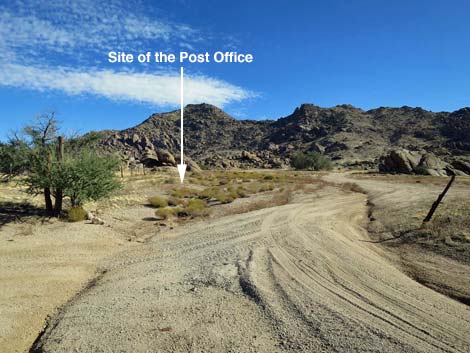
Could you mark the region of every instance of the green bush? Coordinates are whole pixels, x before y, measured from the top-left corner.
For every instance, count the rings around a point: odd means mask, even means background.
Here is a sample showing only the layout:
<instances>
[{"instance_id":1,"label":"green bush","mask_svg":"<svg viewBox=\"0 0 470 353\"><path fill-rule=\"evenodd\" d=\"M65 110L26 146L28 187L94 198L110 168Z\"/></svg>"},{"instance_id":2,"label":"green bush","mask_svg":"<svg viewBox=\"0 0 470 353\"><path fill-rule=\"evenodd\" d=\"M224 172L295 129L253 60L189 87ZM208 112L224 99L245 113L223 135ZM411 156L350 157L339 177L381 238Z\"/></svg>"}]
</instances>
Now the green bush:
<instances>
[{"instance_id":1,"label":"green bush","mask_svg":"<svg viewBox=\"0 0 470 353\"><path fill-rule=\"evenodd\" d=\"M306 153L298 152L293 157L291 160L291 165L294 169L299 170L329 170L332 168L332 164L330 160L325 156L324 156L319 153L315 152L310 152Z\"/></svg>"},{"instance_id":2,"label":"green bush","mask_svg":"<svg viewBox=\"0 0 470 353\"><path fill-rule=\"evenodd\" d=\"M83 221L87 219L87 212L81 206L77 206L71 208L68 213L68 220L71 222L76 222Z\"/></svg>"},{"instance_id":3,"label":"green bush","mask_svg":"<svg viewBox=\"0 0 470 353\"><path fill-rule=\"evenodd\" d=\"M179 214L183 213L189 216L205 216L209 214L209 210L207 209L207 205L206 201L199 199L190 199L189 201L188 199L188 204Z\"/></svg>"},{"instance_id":4,"label":"green bush","mask_svg":"<svg viewBox=\"0 0 470 353\"><path fill-rule=\"evenodd\" d=\"M148 201L150 205L156 208L161 208L169 206L168 205L168 201L164 198L159 196L155 196L150 198L149 197Z\"/></svg>"},{"instance_id":5,"label":"green bush","mask_svg":"<svg viewBox=\"0 0 470 353\"><path fill-rule=\"evenodd\" d=\"M176 197L170 197L168 200L168 205L171 206L181 206L186 204L187 202L188 201L182 198Z\"/></svg>"},{"instance_id":6,"label":"green bush","mask_svg":"<svg viewBox=\"0 0 470 353\"><path fill-rule=\"evenodd\" d=\"M93 151L83 151L72 156L66 156L62 162L58 162L53 164L49 175L44 176L36 173L31 173L27 179L33 190L43 186L49 182L54 189L61 189L63 192L63 196L69 196L72 206L79 206L88 200L97 201L112 194L115 190L119 189L121 185L116 176L116 172L119 166L119 160L116 156L110 155L100 155Z\"/></svg>"},{"instance_id":7,"label":"green bush","mask_svg":"<svg viewBox=\"0 0 470 353\"><path fill-rule=\"evenodd\" d=\"M417 166L414 170L417 175L429 175L429 172L427 168L423 166Z\"/></svg>"}]
</instances>

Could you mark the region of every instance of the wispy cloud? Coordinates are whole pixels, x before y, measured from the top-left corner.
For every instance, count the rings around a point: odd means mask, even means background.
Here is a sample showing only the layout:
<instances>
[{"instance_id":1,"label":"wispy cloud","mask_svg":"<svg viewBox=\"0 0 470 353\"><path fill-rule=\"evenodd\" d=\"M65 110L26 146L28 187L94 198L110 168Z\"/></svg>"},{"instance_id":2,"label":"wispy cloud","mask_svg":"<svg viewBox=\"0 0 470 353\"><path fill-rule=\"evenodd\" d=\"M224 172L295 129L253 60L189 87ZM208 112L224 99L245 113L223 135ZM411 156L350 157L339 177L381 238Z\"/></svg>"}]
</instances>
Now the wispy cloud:
<instances>
[{"instance_id":1,"label":"wispy cloud","mask_svg":"<svg viewBox=\"0 0 470 353\"><path fill-rule=\"evenodd\" d=\"M37 1L22 1L14 0L7 6L0 6L0 46L4 54L21 53L15 56L25 62L42 60L45 53L72 53L68 59L72 61L78 49L89 52L102 53L114 49L137 50L142 49L149 45L167 45L174 40L188 45L201 41L204 37L199 31L185 24L171 22L155 17L148 16L145 9L137 3L112 0L103 3L91 0Z\"/></svg>"},{"instance_id":2,"label":"wispy cloud","mask_svg":"<svg viewBox=\"0 0 470 353\"><path fill-rule=\"evenodd\" d=\"M134 66L134 71L119 71L119 65L112 70L106 65L107 52L111 50L122 50L131 51L171 48L194 48L204 41L206 34L186 24L167 20L153 9L148 7L141 1L110 0L105 2L90 0L13 0L0 6L0 85L17 87L41 91L54 90L61 91L71 95L92 94L115 100L126 100L143 102L159 106L178 105L178 94L179 77L177 73L168 72L152 73L145 72ZM224 81L205 76L187 76L185 91L187 103L207 102L222 106L228 103L252 97L253 93Z\"/></svg>"},{"instance_id":3,"label":"wispy cloud","mask_svg":"<svg viewBox=\"0 0 470 353\"><path fill-rule=\"evenodd\" d=\"M144 102L160 106L171 106L179 104L179 90L180 80L179 75L164 73L156 75L144 73L122 72L114 72L110 70L96 70L85 72L63 67L58 67L54 69L42 68L12 64L7 64L0 72L0 81L4 85L32 89L40 91L58 90L71 95L93 94L115 100L124 100ZM206 102L221 106L234 101L239 101L255 96L253 93L223 81L204 76L194 76L185 78L185 103L192 103Z\"/></svg>"}]
</instances>

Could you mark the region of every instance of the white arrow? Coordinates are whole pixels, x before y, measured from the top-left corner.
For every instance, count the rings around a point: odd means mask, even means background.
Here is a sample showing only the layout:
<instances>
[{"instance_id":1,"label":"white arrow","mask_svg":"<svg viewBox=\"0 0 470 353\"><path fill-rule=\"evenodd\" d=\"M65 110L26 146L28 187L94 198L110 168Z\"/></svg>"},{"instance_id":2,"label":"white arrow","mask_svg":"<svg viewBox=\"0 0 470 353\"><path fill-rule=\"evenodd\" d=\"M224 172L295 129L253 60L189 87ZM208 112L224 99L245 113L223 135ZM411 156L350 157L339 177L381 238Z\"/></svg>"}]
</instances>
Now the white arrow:
<instances>
[{"instance_id":1,"label":"white arrow","mask_svg":"<svg viewBox=\"0 0 470 353\"><path fill-rule=\"evenodd\" d=\"M181 149L180 162L177 166L181 182L182 183L183 183L187 166L188 165L184 164L183 157L183 141L184 143L183 134L183 117L184 113L183 96L183 67L181 67L180 70L180 124L181 122L180 131L180 145Z\"/></svg>"}]
</instances>

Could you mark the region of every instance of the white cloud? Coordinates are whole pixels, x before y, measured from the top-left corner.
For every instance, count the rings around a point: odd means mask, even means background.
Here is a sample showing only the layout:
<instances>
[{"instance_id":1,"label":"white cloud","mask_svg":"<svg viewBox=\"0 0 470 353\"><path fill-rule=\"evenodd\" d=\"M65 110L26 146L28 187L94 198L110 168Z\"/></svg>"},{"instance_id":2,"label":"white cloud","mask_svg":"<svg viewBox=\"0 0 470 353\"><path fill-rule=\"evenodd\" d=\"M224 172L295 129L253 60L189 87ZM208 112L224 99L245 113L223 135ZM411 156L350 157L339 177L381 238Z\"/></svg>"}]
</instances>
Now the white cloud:
<instances>
[{"instance_id":1,"label":"white cloud","mask_svg":"<svg viewBox=\"0 0 470 353\"><path fill-rule=\"evenodd\" d=\"M128 51L144 49L157 45L161 47L173 41L184 41L190 44L200 42L204 36L197 30L185 24L170 22L159 17L149 9L141 6L137 3L118 0L110 0L105 3L89 0L59 0L37 1L31 0L23 1L13 0L7 5L0 5L0 58L15 57L23 62L43 60L45 54L50 56L53 52L67 54L72 62L77 51L86 51L101 55L110 50L124 50Z\"/></svg>"},{"instance_id":2,"label":"white cloud","mask_svg":"<svg viewBox=\"0 0 470 353\"><path fill-rule=\"evenodd\" d=\"M107 66L107 53L112 50L131 52L184 48L191 49L198 48L208 35L186 24L168 21L150 5L140 1L110 0L103 2L92 0L11 0L0 4L0 86L11 86L40 91L55 90L71 95L92 94L115 100L139 101L159 106L174 106L179 104L179 76L174 73L161 71L155 75L145 72L129 71L119 72L102 68ZM251 92L217 79L200 75L187 78L185 88L185 103L195 103L206 102L221 106L230 102L240 101L253 96Z\"/></svg>"},{"instance_id":3,"label":"white cloud","mask_svg":"<svg viewBox=\"0 0 470 353\"><path fill-rule=\"evenodd\" d=\"M12 64L6 64L0 71L0 81L4 85L32 89L40 91L53 90L58 90L71 95L93 94L115 100L123 100L143 102L159 106L175 106L179 104L180 75L165 73L155 75L146 73L122 72L116 72L109 70L80 71L64 67L52 69L46 67L42 68ZM223 81L203 76L185 76L185 95L184 99L186 104L207 102L219 106L232 102L240 101L255 96L255 94Z\"/></svg>"}]
</instances>

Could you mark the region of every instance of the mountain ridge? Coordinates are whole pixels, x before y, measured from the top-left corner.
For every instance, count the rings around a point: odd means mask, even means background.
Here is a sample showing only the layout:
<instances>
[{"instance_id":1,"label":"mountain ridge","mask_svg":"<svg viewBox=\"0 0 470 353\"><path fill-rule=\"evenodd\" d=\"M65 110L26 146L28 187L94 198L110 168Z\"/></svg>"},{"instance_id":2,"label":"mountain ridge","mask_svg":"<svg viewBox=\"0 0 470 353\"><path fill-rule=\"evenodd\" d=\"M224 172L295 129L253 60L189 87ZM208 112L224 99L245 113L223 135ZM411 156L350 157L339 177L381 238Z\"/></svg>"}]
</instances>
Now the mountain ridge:
<instances>
[{"instance_id":1,"label":"mountain ridge","mask_svg":"<svg viewBox=\"0 0 470 353\"><path fill-rule=\"evenodd\" d=\"M461 158L468 161L470 154L470 108L466 107L452 112L433 112L417 107L380 107L366 111L347 104L326 108L308 103L301 104L291 114L276 120L237 120L218 107L206 103L186 105L185 110L185 150L188 156L198 163L211 167L220 167L225 168L250 166L272 168L284 167L288 165L291 157L298 151L306 152L313 151L325 154L339 165L373 167L377 165L378 159L388 151L395 148L431 152L444 159ZM179 149L179 129L180 109L164 113L155 113L138 125L119 131L106 131L98 144L106 150L118 152L125 156L141 160L155 152L163 150L177 156Z\"/></svg>"}]
</instances>

